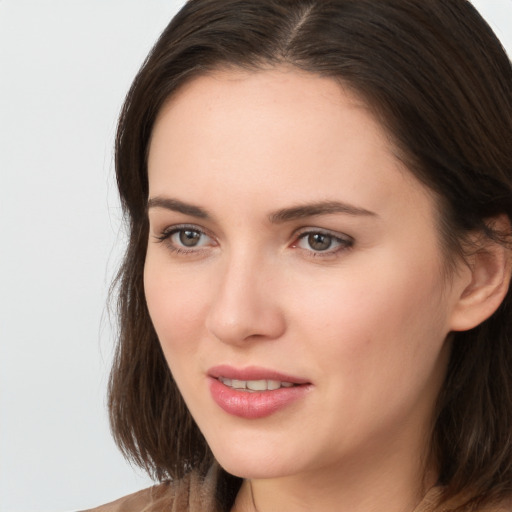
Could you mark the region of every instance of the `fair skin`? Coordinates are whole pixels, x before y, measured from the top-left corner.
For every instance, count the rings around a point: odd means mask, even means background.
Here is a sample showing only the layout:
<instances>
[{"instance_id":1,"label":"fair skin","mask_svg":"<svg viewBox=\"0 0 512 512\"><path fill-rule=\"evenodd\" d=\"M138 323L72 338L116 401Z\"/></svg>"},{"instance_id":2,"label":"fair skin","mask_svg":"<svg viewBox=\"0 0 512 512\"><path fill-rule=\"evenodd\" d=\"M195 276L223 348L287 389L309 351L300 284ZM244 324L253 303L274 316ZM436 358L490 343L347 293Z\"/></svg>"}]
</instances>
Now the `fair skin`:
<instances>
[{"instance_id":1,"label":"fair skin","mask_svg":"<svg viewBox=\"0 0 512 512\"><path fill-rule=\"evenodd\" d=\"M332 80L285 68L257 72L225 71L194 79L173 96L161 111L153 131L148 161L150 230L144 278L148 308L170 369L190 410L218 461L226 470L245 479L234 509L238 511L348 511L411 512L437 476L427 454L433 407L444 377L449 354L448 333L476 321L463 315L460 303L473 278L468 266L462 265L447 279L436 221L437 210L433 197L397 159L387 135L363 103ZM301 396L258 418L226 410L211 396L212 369L224 364L241 372L256 367L301 379Z\"/></svg>"}]
</instances>

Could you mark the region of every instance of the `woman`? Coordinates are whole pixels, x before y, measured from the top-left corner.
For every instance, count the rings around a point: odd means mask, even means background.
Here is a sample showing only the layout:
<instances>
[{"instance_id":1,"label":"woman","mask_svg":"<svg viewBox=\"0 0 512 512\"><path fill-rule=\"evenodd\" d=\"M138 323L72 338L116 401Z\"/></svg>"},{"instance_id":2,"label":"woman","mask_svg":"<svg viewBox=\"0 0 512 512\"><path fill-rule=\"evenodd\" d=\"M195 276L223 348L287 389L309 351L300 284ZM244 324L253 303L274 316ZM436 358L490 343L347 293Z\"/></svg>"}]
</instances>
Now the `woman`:
<instances>
[{"instance_id":1,"label":"woman","mask_svg":"<svg viewBox=\"0 0 512 512\"><path fill-rule=\"evenodd\" d=\"M512 71L510 62L489 27L466 0L190 0L168 26L135 79L120 118L116 151L117 184L130 224L130 243L119 276L120 340L110 384L111 423L123 453L164 483L96 510L367 511L512 510L512 321L510 289L512 196Z\"/></svg>"}]
</instances>

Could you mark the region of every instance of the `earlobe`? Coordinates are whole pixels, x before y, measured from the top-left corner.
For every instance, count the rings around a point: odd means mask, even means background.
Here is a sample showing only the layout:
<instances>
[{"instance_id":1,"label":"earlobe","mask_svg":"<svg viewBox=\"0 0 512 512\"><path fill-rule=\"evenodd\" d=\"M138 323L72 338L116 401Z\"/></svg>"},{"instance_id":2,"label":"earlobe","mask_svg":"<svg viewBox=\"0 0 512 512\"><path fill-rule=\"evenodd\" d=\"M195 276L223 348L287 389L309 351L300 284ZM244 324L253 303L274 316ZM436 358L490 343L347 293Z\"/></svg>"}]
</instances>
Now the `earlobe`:
<instances>
[{"instance_id":1,"label":"earlobe","mask_svg":"<svg viewBox=\"0 0 512 512\"><path fill-rule=\"evenodd\" d=\"M479 242L480 247L469 257L467 263L470 276L461 288L452 314L450 327L452 331L464 331L474 328L491 316L498 308L504 299L510 286L512 261L511 247L488 239L483 242ZM503 232L510 232L510 223L507 217L501 216L493 221L493 228Z\"/></svg>"}]
</instances>

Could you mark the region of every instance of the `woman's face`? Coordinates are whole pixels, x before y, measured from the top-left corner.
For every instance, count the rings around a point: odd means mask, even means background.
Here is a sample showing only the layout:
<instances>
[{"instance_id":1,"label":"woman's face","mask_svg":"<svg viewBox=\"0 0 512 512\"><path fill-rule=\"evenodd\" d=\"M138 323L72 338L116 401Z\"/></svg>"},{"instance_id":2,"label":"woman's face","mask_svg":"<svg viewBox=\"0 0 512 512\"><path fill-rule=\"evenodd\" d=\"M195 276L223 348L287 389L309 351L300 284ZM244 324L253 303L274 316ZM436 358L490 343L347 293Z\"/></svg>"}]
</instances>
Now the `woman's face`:
<instances>
[{"instance_id":1,"label":"woman's face","mask_svg":"<svg viewBox=\"0 0 512 512\"><path fill-rule=\"evenodd\" d=\"M326 471L385 461L407 465L425 449L433 406L444 376L449 348L445 342L460 291L456 277L445 279L433 198L395 156L388 137L363 103L332 80L291 70L278 69L253 73L226 71L195 79L176 94L162 110L154 128L149 155L149 211L150 229L144 278L149 311L170 369L192 414L219 462L229 471L242 477L265 478Z\"/></svg>"}]
</instances>

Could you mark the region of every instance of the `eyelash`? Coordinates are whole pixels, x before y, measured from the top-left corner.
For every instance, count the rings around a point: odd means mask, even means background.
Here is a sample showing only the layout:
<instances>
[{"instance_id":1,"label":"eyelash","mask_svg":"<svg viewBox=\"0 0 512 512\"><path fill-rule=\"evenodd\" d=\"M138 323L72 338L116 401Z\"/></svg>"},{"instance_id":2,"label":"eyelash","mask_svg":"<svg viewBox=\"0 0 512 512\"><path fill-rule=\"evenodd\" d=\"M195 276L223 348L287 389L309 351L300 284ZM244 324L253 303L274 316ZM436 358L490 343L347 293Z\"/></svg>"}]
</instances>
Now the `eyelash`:
<instances>
[{"instance_id":1,"label":"eyelash","mask_svg":"<svg viewBox=\"0 0 512 512\"><path fill-rule=\"evenodd\" d=\"M338 253L346 251L352 248L354 244L353 238L347 235L341 236L328 231L319 229L307 228L300 232L295 234L295 238L290 247L306 252L309 257L317 258L321 257L326 258L331 257L335 257ZM206 249L201 246L192 246L188 248L176 245L172 240L173 236L179 233L183 233L187 231L195 233L200 236L204 236L213 240L213 238L204 231L196 226L192 225L177 225L165 230L159 235L154 236L159 243L165 243L166 247L173 253L186 255L195 254L199 254ZM309 248L300 247L300 242L310 237L318 235L329 238L329 246L324 250L316 250L311 247ZM331 249L331 244L338 244L337 248Z\"/></svg>"},{"instance_id":2,"label":"eyelash","mask_svg":"<svg viewBox=\"0 0 512 512\"><path fill-rule=\"evenodd\" d=\"M156 235L155 237L159 243L165 243L166 247L172 252L176 254L190 255L191 254L197 254L206 249L201 246L191 246L189 249L184 246L177 246L172 240L173 235L188 231L203 235L213 240L214 239L201 229L196 226L190 225L178 225L164 230L160 235Z\"/></svg>"},{"instance_id":3,"label":"eyelash","mask_svg":"<svg viewBox=\"0 0 512 512\"><path fill-rule=\"evenodd\" d=\"M292 247L305 251L310 257L317 258L324 258L335 257L340 253L348 250L352 248L355 240L347 235L342 235L321 229L307 228L296 235L296 241L292 243ZM314 250L309 243L310 249L303 248L299 246L300 242L307 239L312 236L316 236L320 235L328 238L330 245L335 244L339 245L333 249L330 246L324 250Z\"/></svg>"}]
</instances>

